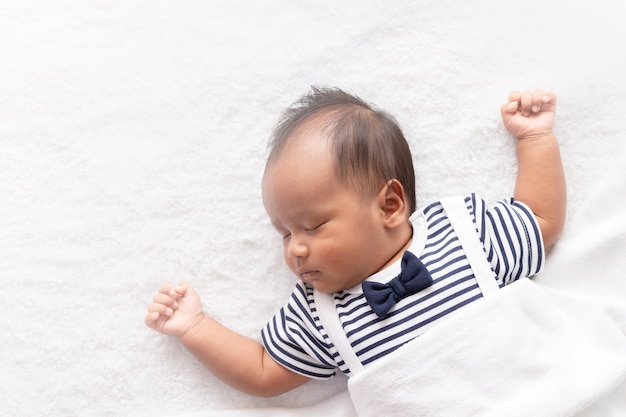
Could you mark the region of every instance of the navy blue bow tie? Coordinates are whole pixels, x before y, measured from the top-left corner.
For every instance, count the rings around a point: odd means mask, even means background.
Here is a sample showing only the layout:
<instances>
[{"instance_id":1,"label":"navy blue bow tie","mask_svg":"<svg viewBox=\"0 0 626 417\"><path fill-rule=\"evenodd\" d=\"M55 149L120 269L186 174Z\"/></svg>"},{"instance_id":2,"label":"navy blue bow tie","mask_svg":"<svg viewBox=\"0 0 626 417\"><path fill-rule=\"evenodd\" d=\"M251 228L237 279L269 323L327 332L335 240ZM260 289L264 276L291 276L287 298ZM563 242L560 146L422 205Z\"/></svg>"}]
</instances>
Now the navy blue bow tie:
<instances>
[{"instance_id":1,"label":"navy blue bow tie","mask_svg":"<svg viewBox=\"0 0 626 417\"><path fill-rule=\"evenodd\" d=\"M380 283L372 281L363 281L362 286L363 292L368 302L374 311L380 318L384 318L388 312L397 302L406 297L416 293L432 285L434 280L419 258L410 252L406 251L403 256L401 263L401 271L399 275L387 283Z\"/></svg>"}]
</instances>

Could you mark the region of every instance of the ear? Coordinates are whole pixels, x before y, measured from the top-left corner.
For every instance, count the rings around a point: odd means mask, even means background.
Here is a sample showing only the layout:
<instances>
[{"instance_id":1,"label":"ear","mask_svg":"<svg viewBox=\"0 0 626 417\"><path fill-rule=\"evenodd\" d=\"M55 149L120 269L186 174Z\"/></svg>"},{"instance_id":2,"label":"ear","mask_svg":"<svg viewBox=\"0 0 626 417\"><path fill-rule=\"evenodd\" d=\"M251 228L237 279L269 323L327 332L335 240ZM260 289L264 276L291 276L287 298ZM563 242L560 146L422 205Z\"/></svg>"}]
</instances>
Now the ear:
<instances>
[{"instance_id":1,"label":"ear","mask_svg":"<svg viewBox=\"0 0 626 417\"><path fill-rule=\"evenodd\" d=\"M380 208L386 228L394 228L402 224L406 223L408 216L408 206L406 202L406 198L403 186L397 179L392 179L387 182L380 191L379 196Z\"/></svg>"}]
</instances>

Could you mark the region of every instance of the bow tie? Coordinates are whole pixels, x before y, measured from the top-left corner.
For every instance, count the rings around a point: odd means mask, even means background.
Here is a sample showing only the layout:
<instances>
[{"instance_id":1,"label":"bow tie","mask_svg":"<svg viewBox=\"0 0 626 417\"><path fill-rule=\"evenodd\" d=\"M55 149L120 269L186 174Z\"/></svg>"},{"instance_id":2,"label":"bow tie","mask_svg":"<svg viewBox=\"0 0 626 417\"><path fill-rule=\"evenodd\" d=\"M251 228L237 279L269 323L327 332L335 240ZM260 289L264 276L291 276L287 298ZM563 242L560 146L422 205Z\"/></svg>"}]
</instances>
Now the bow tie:
<instances>
[{"instance_id":1,"label":"bow tie","mask_svg":"<svg viewBox=\"0 0 626 417\"><path fill-rule=\"evenodd\" d=\"M401 271L399 275L387 283L380 283L372 281L362 281L362 288L366 299L374 311L380 318L384 318L388 312L397 302L406 297L416 293L432 285L433 279L428 271L419 258L410 252L406 251L403 256L401 263Z\"/></svg>"}]
</instances>

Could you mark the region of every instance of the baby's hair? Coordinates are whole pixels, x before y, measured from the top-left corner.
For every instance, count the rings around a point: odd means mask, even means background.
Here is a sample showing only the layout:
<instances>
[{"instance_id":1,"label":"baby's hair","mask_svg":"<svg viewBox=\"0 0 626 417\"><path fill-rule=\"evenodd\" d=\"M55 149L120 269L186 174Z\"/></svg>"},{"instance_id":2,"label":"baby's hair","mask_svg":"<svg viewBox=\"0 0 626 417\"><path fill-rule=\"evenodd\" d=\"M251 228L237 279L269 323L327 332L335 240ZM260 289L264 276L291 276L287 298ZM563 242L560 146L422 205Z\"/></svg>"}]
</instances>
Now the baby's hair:
<instances>
[{"instance_id":1,"label":"baby's hair","mask_svg":"<svg viewBox=\"0 0 626 417\"><path fill-rule=\"evenodd\" d=\"M276 162L290 138L297 129L311 121L330 141L337 176L339 180L348 186L353 187L364 196L374 196L388 180L397 179L404 188L410 214L416 210L415 177L412 156L407 142L395 118L383 111L373 107L358 97L347 93L337 88L312 87L311 91L286 110L273 132L269 145L268 166Z\"/></svg>"}]
</instances>

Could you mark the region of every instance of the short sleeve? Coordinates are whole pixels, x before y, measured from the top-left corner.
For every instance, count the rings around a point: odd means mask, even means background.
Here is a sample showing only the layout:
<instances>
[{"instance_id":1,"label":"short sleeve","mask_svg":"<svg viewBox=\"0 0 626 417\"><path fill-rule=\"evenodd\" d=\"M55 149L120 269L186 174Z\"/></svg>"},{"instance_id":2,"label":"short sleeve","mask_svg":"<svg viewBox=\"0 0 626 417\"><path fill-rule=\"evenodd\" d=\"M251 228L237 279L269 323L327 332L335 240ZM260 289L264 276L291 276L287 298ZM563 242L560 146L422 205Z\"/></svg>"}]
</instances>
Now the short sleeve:
<instances>
[{"instance_id":1,"label":"short sleeve","mask_svg":"<svg viewBox=\"0 0 626 417\"><path fill-rule=\"evenodd\" d=\"M320 332L319 321L312 313L312 290L299 281L293 292L287 305L281 309L265 326L262 331L262 340L267 351L276 362L296 373L315 379L327 379L335 375L337 366L333 357L329 352L328 346Z\"/></svg>"},{"instance_id":2,"label":"short sleeve","mask_svg":"<svg viewBox=\"0 0 626 417\"><path fill-rule=\"evenodd\" d=\"M487 206L484 200L473 194L466 198L467 205L473 207L473 213L480 239L484 246L488 260L497 276L505 285L524 277L530 277L540 272L543 268L545 257L545 250L541 233L536 217L527 205L512 198L501 200L491 206Z\"/></svg>"}]
</instances>

